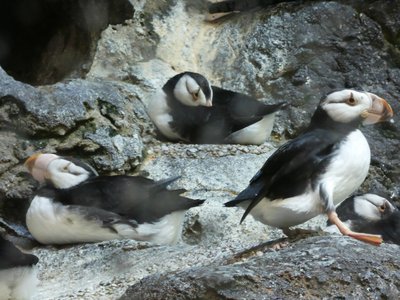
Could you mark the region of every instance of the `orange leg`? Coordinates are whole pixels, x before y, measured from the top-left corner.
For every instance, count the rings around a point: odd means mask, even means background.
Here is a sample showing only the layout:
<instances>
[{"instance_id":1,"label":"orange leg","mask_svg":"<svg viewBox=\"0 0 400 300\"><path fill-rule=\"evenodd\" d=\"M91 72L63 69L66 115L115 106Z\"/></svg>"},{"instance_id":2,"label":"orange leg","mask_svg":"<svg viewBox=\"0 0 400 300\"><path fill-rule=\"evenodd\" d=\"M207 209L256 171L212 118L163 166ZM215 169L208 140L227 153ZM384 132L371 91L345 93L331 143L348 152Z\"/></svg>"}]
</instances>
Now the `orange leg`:
<instances>
[{"instance_id":1,"label":"orange leg","mask_svg":"<svg viewBox=\"0 0 400 300\"><path fill-rule=\"evenodd\" d=\"M373 245L378 246L383 242L382 237L379 235L368 234L355 232L351 231L338 217L336 213L337 212L332 211L327 213L329 220L338 227L339 230L342 234L359 240Z\"/></svg>"}]
</instances>

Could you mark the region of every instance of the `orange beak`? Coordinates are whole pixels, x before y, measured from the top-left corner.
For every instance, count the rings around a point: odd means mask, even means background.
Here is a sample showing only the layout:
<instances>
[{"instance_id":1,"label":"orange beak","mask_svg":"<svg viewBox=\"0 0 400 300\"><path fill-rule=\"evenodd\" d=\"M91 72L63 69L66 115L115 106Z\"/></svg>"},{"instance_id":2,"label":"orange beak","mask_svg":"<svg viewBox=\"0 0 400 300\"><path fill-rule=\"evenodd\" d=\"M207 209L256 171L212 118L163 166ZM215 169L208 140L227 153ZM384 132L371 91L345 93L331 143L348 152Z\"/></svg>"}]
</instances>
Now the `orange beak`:
<instances>
[{"instance_id":1,"label":"orange beak","mask_svg":"<svg viewBox=\"0 0 400 300\"><path fill-rule=\"evenodd\" d=\"M47 177L48 173L47 169L48 169L49 164L54 160L59 158L60 157L54 154L48 154L36 153L31 156L26 160L24 165L25 165L35 180L39 181L40 183L44 183Z\"/></svg>"},{"instance_id":2,"label":"orange beak","mask_svg":"<svg viewBox=\"0 0 400 300\"><path fill-rule=\"evenodd\" d=\"M374 123L382 122L390 120L393 116L393 111L391 107L388 102L381 98L371 93L368 93L371 97L373 101L372 104L371 108L363 112L361 116L364 118L363 123L365 125L376 124Z\"/></svg>"}]
</instances>

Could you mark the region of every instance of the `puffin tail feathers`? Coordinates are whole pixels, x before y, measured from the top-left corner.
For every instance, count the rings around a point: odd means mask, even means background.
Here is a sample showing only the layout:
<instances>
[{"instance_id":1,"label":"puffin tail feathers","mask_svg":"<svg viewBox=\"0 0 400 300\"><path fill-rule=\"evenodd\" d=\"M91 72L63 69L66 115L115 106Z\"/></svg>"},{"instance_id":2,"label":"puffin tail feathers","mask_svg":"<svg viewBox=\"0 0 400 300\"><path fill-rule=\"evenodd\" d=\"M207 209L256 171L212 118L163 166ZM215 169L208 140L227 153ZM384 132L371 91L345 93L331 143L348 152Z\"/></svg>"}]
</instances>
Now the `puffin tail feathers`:
<instances>
[{"instance_id":1,"label":"puffin tail feathers","mask_svg":"<svg viewBox=\"0 0 400 300\"><path fill-rule=\"evenodd\" d=\"M289 105L289 103L287 102L278 102L280 103L272 104L265 104L264 109L263 108L260 112L260 115L267 115L276 112L280 110L286 109Z\"/></svg>"},{"instance_id":2,"label":"puffin tail feathers","mask_svg":"<svg viewBox=\"0 0 400 300\"><path fill-rule=\"evenodd\" d=\"M177 180L181 178L180 174L179 176L172 177L158 181L153 184L152 189L154 192L159 191L166 189L166 187Z\"/></svg>"},{"instance_id":3,"label":"puffin tail feathers","mask_svg":"<svg viewBox=\"0 0 400 300\"><path fill-rule=\"evenodd\" d=\"M240 224L243 222L246 217L255 206L262 200L265 195L266 188L263 181L261 180L253 180L247 188L240 193L238 195L236 198L226 203L225 204L226 207L231 207L236 206L241 203L245 201L250 201L250 203L246 209L241 219Z\"/></svg>"},{"instance_id":4,"label":"puffin tail feathers","mask_svg":"<svg viewBox=\"0 0 400 300\"><path fill-rule=\"evenodd\" d=\"M252 200L250 199L239 199L235 198L234 200L229 201L225 203L224 204L225 207L235 207L242 202L249 200Z\"/></svg>"}]
</instances>

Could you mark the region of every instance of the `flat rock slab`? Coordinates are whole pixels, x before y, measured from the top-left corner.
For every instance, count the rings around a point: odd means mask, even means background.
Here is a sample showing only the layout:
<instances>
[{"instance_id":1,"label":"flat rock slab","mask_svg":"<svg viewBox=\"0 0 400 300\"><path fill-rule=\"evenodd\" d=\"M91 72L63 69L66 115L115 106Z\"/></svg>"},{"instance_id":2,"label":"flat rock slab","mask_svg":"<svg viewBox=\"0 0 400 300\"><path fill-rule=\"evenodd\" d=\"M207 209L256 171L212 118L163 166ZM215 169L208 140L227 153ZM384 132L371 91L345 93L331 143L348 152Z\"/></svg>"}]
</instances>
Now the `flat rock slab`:
<instances>
[{"instance_id":1,"label":"flat rock slab","mask_svg":"<svg viewBox=\"0 0 400 300\"><path fill-rule=\"evenodd\" d=\"M278 251L258 251L255 256L234 263L226 264L222 261L218 264L193 268L184 271L150 276L129 288L121 300L136 299L334 299L400 299L400 259L398 255L399 247L395 245L384 245L380 247L375 247L342 236L328 236L326 237L314 237L298 242Z\"/></svg>"}]
</instances>

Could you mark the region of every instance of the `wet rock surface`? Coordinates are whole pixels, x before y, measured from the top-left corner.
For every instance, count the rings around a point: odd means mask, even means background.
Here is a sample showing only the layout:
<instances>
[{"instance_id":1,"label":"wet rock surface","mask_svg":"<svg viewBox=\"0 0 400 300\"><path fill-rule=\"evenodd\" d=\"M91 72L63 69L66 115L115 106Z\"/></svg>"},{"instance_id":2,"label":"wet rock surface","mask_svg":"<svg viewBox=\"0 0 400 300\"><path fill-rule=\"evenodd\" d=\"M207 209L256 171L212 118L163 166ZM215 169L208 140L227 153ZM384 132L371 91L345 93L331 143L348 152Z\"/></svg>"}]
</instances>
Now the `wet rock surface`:
<instances>
[{"instance_id":1,"label":"wet rock surface","mask_svg":"<svg viewBox=\"0 0 400 300\"><path fill-rule=\"evenodd\" d=\"M327 298L338 297L398 299L398 286L394 280L399 276L396 246L385 245L378 249L341 237L319 237L289 244L280 251L265 250L249 256L247 260L235 262L236 254L262 242L274 240L282 236L280 231L263 225L250 218L238 226L243 210L223 208L223 203L231 199L241 190L279 144L297 135L304 129L320 98L332 89L353 88L363 89L380 95L391 104L395 113L394 122L362 128L370 144L373 159L369 175L359 192L373 191L398 199L400 175L398 150L400 137L398 119L400 92L400 4L395 1L297 1L243 12L213 23L204 23L205 3L197 0L148 1L131 1L130 18L107 27L88 57L93 58L82 70L70 73L69 79L50 85L34 86L15 80L0 67L0 226L12 235L28 236L23 229L25 211L37 185L26 172L22 164L28 156L37 151L69 155L86 160L103 174L142 174L155 179L182 175L170 188L186 188L188 196L207 200L203 206L188 212L182 241L176 246L162 247L129 241L117 241L57 248L35 245L34 252L40 259L40 284L37 299L117 299L131 286L125 297L149 299L178 296L214 299L271 298L276 292L277 298ZM215 85L250 94L266 102L288 101L291 107L279 113L270 142L260 146L174 144L159 140L145 110L152 93L170 77L185 70L202 73ZM304 224L304 228L323 226L325 219L321 217Z\"/></svg>"}]
</instances>

